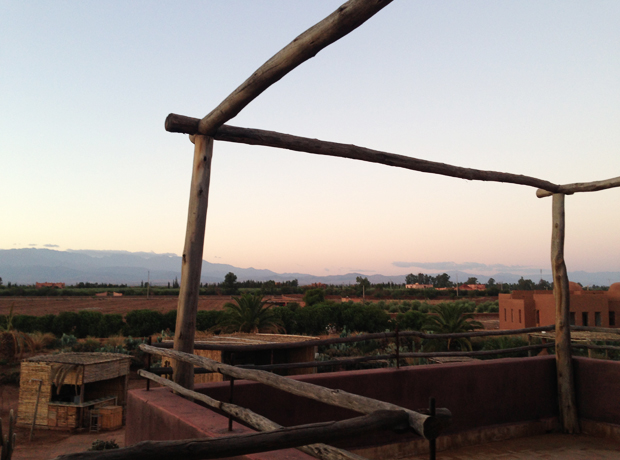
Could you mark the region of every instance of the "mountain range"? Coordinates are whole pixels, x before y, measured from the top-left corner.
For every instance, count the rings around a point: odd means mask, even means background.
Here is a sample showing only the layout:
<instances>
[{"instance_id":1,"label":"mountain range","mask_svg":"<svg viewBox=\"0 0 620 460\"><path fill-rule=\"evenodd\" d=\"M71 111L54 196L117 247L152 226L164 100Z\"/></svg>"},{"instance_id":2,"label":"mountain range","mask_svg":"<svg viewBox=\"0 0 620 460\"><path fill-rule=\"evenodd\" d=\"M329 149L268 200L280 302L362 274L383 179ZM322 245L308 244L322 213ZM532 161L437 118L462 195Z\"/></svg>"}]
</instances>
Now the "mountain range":
<instances>
[{"instance_id":1,"label":"mountain range","mask_svg":"<svg viewBox=\"0 0 620 460\"><path fill-rule=\"evenodd\" d=\"M142 252L83 250L71 250L63 251L47 249L26 248L20 249L0 250L0 276L4 283L33 284L37 282L63 282L70 284L81 282L90 282L137 285L146 280L150 273L151 284L164 285L181 276L181 257L174 254L161 254ZM273 280L277 282L296 279L301 286L318 282L326 284L354 284L357 276L366 276L371 283L392 282L400 284L405 282L405 277L411 270L401 275L368 275L360 273L349 273L342 275L319 276L300 273L277 273L267 269L241 268L226 264L211 263L203 260L201 279L203 283L220 283L228 272L234 272L239 281L248 280L262 281ZM576 271L569 273L569 278L584 285L606 285L620 280L620 272L591 272ZM482 283L486 283L491 276L497 282L516 283L523 275L505 272L488 276L456 270L446 270L452 281L464 281L469 277L475 277ZM551 275L547 274L542 277L551 282ZM539 274L529 277L538 282Z\"/></svg>"}]
</instances>

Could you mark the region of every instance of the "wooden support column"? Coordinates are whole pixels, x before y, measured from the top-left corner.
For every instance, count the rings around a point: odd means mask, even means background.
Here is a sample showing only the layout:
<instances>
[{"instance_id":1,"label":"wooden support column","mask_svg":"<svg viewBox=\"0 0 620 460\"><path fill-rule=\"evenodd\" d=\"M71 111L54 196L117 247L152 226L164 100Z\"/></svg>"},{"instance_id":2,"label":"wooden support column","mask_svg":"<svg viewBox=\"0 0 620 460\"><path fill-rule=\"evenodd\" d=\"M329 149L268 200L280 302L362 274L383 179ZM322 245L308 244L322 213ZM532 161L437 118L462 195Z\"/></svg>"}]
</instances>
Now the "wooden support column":
<instances>
[{"instance_id":1,"label":"wooden support column","mask_svg":"<svg viewBox=\"0 0 620 460\"><path fill-rule=\"evenodd\" d=\"M577 411L571 350L570 325L570 305L569 284L564 257L565 219L565 194L553 194L552 211L552 221L553 225L552 234L551 257L554 285L554 292L556 311L556 359L559 407L559 418L565 433L580 433Z\"/></svg>"},{"instance_id":2,"label":"wooden support column","mask_svg":"<svg viewBox=\"0 0 620 460\"><path fill-rule=\"evenodd\" d=\"M177 309L177 315L174 345L174 350L193 354L202 263L210 179L211 163L213 148L213 138L197 134L194 139L194 156L185 243L182 258L182 269L180 290ZM173 381L186 388L193 389L193 365L175 360L173 364Z\"/></svg>"}]
</instances>

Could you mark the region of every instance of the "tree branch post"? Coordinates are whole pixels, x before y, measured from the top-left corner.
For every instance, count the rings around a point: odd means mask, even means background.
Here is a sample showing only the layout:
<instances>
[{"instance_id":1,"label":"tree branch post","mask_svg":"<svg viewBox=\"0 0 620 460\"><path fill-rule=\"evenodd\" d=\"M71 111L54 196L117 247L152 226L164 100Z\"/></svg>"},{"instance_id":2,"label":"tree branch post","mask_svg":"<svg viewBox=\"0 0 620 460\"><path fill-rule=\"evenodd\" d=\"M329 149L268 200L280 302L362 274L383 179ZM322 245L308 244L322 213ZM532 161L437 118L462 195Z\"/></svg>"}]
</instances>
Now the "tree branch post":
<instances>
[{"instance_id":1,"label":"tree branch post","mask_svg":"<svg viewBox=\"0 0 620 460\"><path fill-rule=\"evenodd\" d=\"M194 155L186 235L182 261L181 285L179 295L174 343L174 350L180 351L193 354L195 334L197 309L199 294L209 190L211 165L213 150L213 138L197 134L194 141ZM188 363L175 360L173 364L173 381L186 388L193 389L193 366Z\"/></svg>"},{"instance_id":2,"label":"tree branch post","mask_svg":"<svg viewBox=\"0 0 620 460\"><path fill-rule=\"evenodd\" d=\"M570 301L569 284L564 257L565 223L565 194L553 194L552 209L552 233L551 256L554 284L554 292L556 311L556 360L560 422L565 432L570 433L580 433L576 402L571 351L570 322Z\"/></svg>"}]
</instances>

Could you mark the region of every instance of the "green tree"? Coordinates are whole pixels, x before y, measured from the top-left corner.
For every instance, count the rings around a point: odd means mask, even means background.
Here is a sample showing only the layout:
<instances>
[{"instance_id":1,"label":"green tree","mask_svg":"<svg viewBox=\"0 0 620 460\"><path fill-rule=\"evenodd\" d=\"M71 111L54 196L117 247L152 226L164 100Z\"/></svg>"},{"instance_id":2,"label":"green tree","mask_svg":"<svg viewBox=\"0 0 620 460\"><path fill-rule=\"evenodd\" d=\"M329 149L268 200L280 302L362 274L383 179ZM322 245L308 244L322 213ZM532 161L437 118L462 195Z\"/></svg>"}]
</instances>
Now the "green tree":
<instances>
[{"instance_id":1,"label":"green tree","mask_svg":"<svg viewBox=\"0 0 620 460\"><path fill-rule=\"evenodd\" d=\"M407 275L405 279L407 285L408 284L414 284L418 282L418 277L415 275L411 273Z\"/></svg>"},{"instance_id":2,"label":"green tree","mask_svg":"<svg viewBox=\"0 0 620 460\"><path fill-rule=\"evenodd\" d=\"M270 310L270 306L262 300L263 298L261 293L251 294L247 293L233 299L235 303L228 302L224 306L226 314L222 324L224 329L234 332L245 332L249 333L268 332L274 333L284 331L282 324L279 318Z\"/></svg>"},{"instance_id":3,"label":"green tree","mask_svg":"<svg viewBox=\"0 0 620 460\"><path fill-rule=\"evenodd\" d=\"M443 274L439 275L435 278L435 282L434 284L436 288L445 288L452 287L453 283L450 280L450 276L446 273L441 273Z\"/></svg>"},{"instance_id":4,"label":"green tree","mask_svg":"<svg viewBox=\"0 0 620 460\"><path fill-rule=\"evenodd\" d=\"M477 277L469 277L465 283L466 284L479 284L478 281Z\"/></svg>"},{"instance_id":5,"label":"green tree","mask_svg":"<svg viewBox=\"0 0 620 460\"><path fill-rule=\"evenodd\" d=\"M530 279L524 279L522 276L517 283L517 289L520 290L534 290L535 286L534 282Z\"/></svg>"},{"instance_id":6,"label":"green tree","mask_svg":"<svg viewBox=\"0 0 620 460\"><path fill-rule=\"evenodd\" d=\"M450 333L461 333L483 328L483 326L480 322L473 320L473 314L468 312L465 305L454 302L455 303L443 303L436 306L433 310L433 314L428 316L424 329L430 332L439 334ZM454 339L448 339L447 344L448 351L455 348L462 350L471 350L472 348L470 340L466 338L458 338Z\"/></svg>"},{"instance_id":7,"label":"green tree","mask_svg":"<svg viewBox=\"0 0 620 460\"><path fill-rule=\"evenodd\" d=\"M234 273L230 272L225 275L225 278L223 284L223 289L225 294L229 295L233 295L237 293L238 289L237 284L237 277Z\"/></svg>"},{"instance_id":8,"label":"green tree","mask_svg":"<svg viewBox=\"0 0 620 460\"><path fill-rule=\"evenodd\" d=\"M494 287L496 284L495 280L492 277L488 279L487 283L487 287Z\"/></svg>"},{"instance_id":9,"label":"green tree","mask_svg":"<svg viewBox=\"0 0 620 460\"><path fill-rule=\"evenodd\" d=\"M323 289L319 288L310 289L305 292L303 298L304 303L305 301L306 306L311 306L325 301L325 293Z\"/></svg>"}]
</instances>

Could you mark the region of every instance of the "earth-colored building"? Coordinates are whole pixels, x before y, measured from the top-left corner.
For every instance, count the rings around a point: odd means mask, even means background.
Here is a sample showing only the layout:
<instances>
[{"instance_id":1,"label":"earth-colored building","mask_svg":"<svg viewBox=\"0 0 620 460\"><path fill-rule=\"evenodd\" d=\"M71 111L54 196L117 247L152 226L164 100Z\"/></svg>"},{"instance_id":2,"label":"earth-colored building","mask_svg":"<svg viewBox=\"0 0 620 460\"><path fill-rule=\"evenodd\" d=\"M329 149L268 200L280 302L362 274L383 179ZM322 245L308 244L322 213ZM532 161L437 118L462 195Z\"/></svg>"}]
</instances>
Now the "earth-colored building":
<instances>
[{"instance_id":1,"label":"earth-colored building","mask_svg":"<svg viewBox=\"0 0 620 460\"><path fill-rule=\"evenodd\" d=\"M514 291L510 294L499 294L500 329L517 329L555 324L555 302L552 290ZM585 291L579 284L571 282L569 286L570 296L570 325L585 326L618 327L620 319L620 283L615 283L611 285L608 291Z\"/></svg>"}]
</instances>

